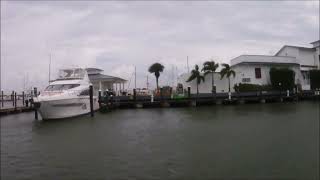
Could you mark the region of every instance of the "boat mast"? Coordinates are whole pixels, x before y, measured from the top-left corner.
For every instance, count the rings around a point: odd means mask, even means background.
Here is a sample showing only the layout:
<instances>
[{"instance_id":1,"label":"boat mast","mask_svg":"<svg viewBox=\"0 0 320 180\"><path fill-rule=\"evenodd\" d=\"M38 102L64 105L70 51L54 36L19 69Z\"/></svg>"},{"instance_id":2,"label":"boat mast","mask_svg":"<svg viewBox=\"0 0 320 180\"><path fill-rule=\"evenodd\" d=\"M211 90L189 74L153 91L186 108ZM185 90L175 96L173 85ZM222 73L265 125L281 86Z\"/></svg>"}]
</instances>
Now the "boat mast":
<instances>
[{"instance_id":1,"label":"boat mast","mask_svg":"<svg viewBox=\"0 0 320 180\"><path fill-rule=\"evenodd\" d=\"M147 90L149 89L148 86L149 88L148 76L147 74Z\"/></svg>"},{"instance_id":2,"label":"boat mast","mask_svg":"<svg viewBox=\"0 0 320 180\"><path fill-rule=\"evenodd\" d=\"M136 88L136 65L135 67L135 90Z\"/></svg>"},{"instance_id":3,"label":"boat mast","mask_svg":"<svg viewBox=\"0 0 320 180\"><path fill-rule=\"evenodd\" d=\"M48 76L49 82L50 83L51 69L51 52L49 55L49 72Z\"/></svg>"}]
</instances>

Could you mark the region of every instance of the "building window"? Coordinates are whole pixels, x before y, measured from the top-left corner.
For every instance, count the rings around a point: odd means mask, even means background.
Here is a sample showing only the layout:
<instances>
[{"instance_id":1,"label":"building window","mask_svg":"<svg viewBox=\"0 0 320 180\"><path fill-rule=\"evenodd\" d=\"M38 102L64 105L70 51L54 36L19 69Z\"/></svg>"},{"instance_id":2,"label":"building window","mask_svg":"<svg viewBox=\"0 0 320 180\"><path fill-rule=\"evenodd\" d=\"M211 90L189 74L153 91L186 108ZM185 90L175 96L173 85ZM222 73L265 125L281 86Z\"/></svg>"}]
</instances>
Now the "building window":
<instances>
[{"instance_id":1,"label":"building window","mask_svg":"<svg viewBox=\"0 0 320 180\"><path fill-rule=\"evenodd\" d=\"M255 68L255 75L256 79L260 79L261 77L261 68Z\"/></svg>"},{"instance_id":2,"label":"building window","mask_svg":"<svg viewBox=\"0 0 320 180\"><path fill-rule=\"evenodd\" d=\"M242 82L244 83L248 83L252 80L249 78L242 78Z\"/></svg>"}]
</instances>

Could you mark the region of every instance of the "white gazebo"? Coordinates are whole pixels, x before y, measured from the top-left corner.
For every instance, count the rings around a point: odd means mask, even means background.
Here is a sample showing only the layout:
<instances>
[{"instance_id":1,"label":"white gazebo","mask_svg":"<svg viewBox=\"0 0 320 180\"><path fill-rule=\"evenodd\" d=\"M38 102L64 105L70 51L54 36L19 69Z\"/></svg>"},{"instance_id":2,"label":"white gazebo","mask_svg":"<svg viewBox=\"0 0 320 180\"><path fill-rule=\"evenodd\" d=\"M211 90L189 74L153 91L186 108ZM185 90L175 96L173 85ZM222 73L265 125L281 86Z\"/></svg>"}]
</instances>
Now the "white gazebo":
<instances>
[{"instance_id":1,"label":"white gazebo","mask_svg":"<svg viewBox=\"0 0 320 180\"><path fill-rule=\"evenodd\" d=\"M103 70L96 68L86 68L90 82L93 84L94 93L96 96L99 90L103 91L110 90L114 91L117 95L125 91L124 84L128 81L126 80L118 77L107 75L102 74Z\"/></svg>"}]
</instances>

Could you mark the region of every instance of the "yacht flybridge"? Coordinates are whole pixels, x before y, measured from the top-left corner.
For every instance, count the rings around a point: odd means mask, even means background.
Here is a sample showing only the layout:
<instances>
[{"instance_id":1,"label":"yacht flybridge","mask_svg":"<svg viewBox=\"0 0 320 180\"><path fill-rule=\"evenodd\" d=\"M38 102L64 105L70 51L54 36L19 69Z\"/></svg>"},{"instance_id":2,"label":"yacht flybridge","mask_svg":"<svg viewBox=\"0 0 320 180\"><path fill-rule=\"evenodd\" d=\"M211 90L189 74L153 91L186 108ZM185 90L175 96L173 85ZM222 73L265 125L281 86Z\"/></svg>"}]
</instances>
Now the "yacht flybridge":
<instances>
[{"instance_id":1,"label":"yacht flybridge","mask_svg":"<svg viewBox=\"0 0 320 180\"><path fill-rule=\"evenodd\" d=\"M50 82L48 87L36 98L33 100L37 103L39 103L39 106L38 110L43 119L55 119L71 117L80 115L90 113L90 106L89 87L91 84L86 70L81 68L75 68L73 69L64 69L59 71L59 77L55 80ZM98 109L98 100L95 95L93 98L94 111Z\"/></svg>"}]
</instances>

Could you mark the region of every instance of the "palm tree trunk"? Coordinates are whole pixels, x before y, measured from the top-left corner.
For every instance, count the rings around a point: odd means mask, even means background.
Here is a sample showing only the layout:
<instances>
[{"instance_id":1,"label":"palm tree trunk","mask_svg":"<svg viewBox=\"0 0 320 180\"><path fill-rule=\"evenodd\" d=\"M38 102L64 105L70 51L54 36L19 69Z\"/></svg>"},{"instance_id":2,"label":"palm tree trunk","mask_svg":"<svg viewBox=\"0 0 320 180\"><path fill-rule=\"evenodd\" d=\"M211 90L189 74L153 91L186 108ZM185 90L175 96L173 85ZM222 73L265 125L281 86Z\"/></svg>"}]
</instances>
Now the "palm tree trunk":
<instances>
[{"instance_id":1,"label":"palm tree trunk","mask_svg":"<svg viewBox=\"0 0 320 180\"><path fill-rule=\"evenodd\" d=\"M229 89L229 93L230 91L230 77L228 77Z\"/></svg>"},{"instance_id":2,"label":"palm tree trunk","mask_svg":"<svg viewBox=\"0 0 320 180\"><path fill-rule=\"evenodd\" d=\"M198 82L197 85L197 96L199 92L198 87Z\"/></svg>"},{"instance_id":3,"label":"palm tree trunk","mask_svg":"<svg viewBox=\"0 0 320 180\"><path fill-rule=\"evenodd\" d=\"M156 80L157 90L159 89L158 84L158 78L156 76Z\"/></svg>"},{"instance_id":4,"label":"palm tree trunk","mask_svg":"<svg viewBox=\"0 0 320 180\"><path fill-rule=\"evenodd\" d=\"M215 72L212 72L212 99L214 95L214 86L213 88L214 84L214 78L213 73Z\"/></svg>"},{"instance_id":5,"label":"palm tree trunk","mask_svg":"<svg viewBox=\"0 0 320 180\"><path fill-rule=\"evenodd\" d=\"M196 82L197 84L197 93L196 100L197 102L199 91L198 86L198 82Z\"/></svg>"},{"instance_id":6,"label":"palm tree trunk","mask_svg":"<svg viewBox=\"0 0 320 180\"><path fill-rule=\"evenodd\" d=\"M213 88L214 100L216 100L216 88L214 84L214 74L212 75L212 84L213 84L212 88ZM214 73L214 72L213 72Z\"/></svg>"}]
</instances>

